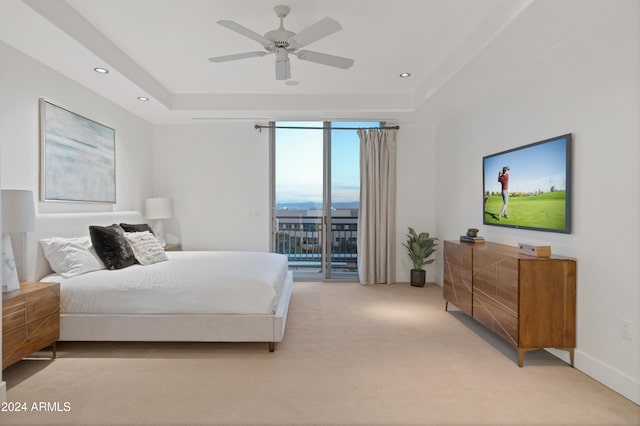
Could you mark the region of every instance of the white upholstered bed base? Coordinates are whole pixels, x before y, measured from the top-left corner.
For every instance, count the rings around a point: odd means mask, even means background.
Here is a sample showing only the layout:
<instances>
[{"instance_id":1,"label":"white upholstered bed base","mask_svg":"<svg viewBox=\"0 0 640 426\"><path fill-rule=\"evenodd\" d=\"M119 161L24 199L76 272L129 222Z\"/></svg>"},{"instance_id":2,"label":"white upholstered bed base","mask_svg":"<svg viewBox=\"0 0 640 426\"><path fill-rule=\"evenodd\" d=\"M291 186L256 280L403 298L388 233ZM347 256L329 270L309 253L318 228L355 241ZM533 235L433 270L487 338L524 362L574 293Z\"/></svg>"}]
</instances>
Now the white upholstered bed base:
<instances>
[{"instance_id":1,"label":"white upholstered bed base","mask_svg":"<svg viewBox=\"0 0 640 426\"><path fill-rule=\"evenodd\" d=\"M290 271L281 291L275 313L271 315L247 314L184 315L116 314L71 314L61 313L60 341L163 341L218 342L268 342L270 352L275 349L275 343L283 340L293 281ZM52 237L69 237L89 235L89 225L109 225L115 223L142 223L146 221L138 211L120 212L78 213L37 215L36 224L36 232L27 234L25 252L25 277L27 281L38 281L51 272L39 243L40 239Z\"/></svg>"}]
</instances>

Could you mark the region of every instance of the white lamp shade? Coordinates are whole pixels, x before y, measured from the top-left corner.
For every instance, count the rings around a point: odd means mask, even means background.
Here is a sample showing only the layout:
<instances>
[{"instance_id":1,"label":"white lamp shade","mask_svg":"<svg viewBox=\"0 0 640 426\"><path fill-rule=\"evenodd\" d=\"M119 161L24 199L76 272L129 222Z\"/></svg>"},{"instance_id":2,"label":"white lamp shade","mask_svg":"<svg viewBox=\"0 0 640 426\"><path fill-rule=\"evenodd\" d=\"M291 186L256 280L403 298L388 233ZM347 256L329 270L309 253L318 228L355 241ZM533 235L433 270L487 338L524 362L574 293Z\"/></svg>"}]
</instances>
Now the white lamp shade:
<instances>
[{"instance_id":1,"label":"white lamp shade","mask_svg":"<svg viewBox=\"0 0 640 426\"><path fill-rule=\"evenodd\" d=\"M33 196L33 192L29 190L1 190L2 202L2 233L21 232L29 232L35 230L35 210Z\"/></svg>"},{"instance_id":2,"label":"white lamp shade","mask_svg":"<svg viewBox=\"0 0 640 426\"><path fill-rule=\"evenodd\" d=\"M145 200L145 215L147 219L162 219L171 218L173 215L173 211L172 200L169 198L150 198Z\"/></svg>"}]
</instances>

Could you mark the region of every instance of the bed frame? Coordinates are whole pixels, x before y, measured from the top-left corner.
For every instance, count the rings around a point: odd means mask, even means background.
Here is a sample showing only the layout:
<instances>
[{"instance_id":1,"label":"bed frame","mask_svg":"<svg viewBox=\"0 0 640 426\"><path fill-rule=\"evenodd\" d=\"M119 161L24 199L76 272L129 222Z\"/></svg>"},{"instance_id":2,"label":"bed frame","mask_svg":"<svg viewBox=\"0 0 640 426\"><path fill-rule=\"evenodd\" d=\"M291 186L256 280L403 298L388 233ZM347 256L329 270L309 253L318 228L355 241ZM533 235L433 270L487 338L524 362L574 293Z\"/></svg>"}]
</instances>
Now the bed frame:
<instances>
[{"instance_id":1,"label":"bed frame","mask_svg":"<svg viewBox=\"0 0 640 426\"><path fill-rule=\"evenodd\" d=\"M292 288L292 273L288 272L274 315L223 314L213 315L196 314L192 315L108 314L71 314L61 313L60 324L60 341L160 341L209 342L268 342L270 352L275 351L275 343L283 340ZM38 215L36 219L36 232L28 233L24 241L24 278L28 281L38 281L52 272L39 244L40 239L52 237L72 237L89 235L88 226L93 225L105 226L115 223L145 223L143 216L137 211L114 212L51 214Z\"/></svg>"}]
</instances>

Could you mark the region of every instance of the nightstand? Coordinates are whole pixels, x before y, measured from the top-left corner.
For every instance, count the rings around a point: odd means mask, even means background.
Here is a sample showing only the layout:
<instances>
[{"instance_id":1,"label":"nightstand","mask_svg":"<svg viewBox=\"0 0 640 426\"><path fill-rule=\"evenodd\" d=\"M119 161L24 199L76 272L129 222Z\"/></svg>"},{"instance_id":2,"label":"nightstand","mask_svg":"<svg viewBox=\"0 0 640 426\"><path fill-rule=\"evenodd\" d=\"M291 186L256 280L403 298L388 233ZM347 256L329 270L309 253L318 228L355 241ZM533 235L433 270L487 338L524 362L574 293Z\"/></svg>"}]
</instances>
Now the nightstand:
<instances>
[{"instance_id":1,"label":"nightstand","mask_svg":"<svg viewBox=\"0 0 640 426\"><path fill-rule=\"evenodd\" d=\"M182 245L178 243L179 244L166 244L166 246L164 248L165 251L181 251L182 249Z\"/></svg>"},{"instance_id":2,"label":"nightstand","mask_svg":"<svg viewBox=\"0 0 640 426\"><path fill-rule=\"evenodd\" d=\"M3 293L2 302L2 365L3 369L41 349L51 346L54 359L56 356L56 343L59 338L60 322L60 288L59 283L48 283L22 282L18 290Z\"/></svg>"}]
</instances>

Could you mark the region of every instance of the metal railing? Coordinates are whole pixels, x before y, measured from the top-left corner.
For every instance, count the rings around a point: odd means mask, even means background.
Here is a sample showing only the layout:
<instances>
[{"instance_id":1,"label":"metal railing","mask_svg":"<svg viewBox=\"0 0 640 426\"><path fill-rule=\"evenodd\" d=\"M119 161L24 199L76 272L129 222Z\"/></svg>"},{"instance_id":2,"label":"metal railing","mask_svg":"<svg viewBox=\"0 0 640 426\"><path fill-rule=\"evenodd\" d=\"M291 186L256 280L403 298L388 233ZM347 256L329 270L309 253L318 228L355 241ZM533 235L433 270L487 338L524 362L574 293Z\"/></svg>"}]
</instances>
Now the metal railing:
<instances>
[{"instance_id":1,"label":"metal railing","mask_svg":"<svg viewBox=\"0 0 640 426\"><path fill-rule=\"evenodd\" d=\"M298 266L306 264L310 267L317 267L320 263L322 258L323 234L323 224L322 217L316 216L304 216L299 218L289 217L280 217L276 216L278 225L275 238L276 252L286 255L291 263ZM357 217L331 217L331 231L328 237L331 244L331 264L336 265L343 265L344 267L355 268L357 263Z\"/></svg>"}]
</instances>

